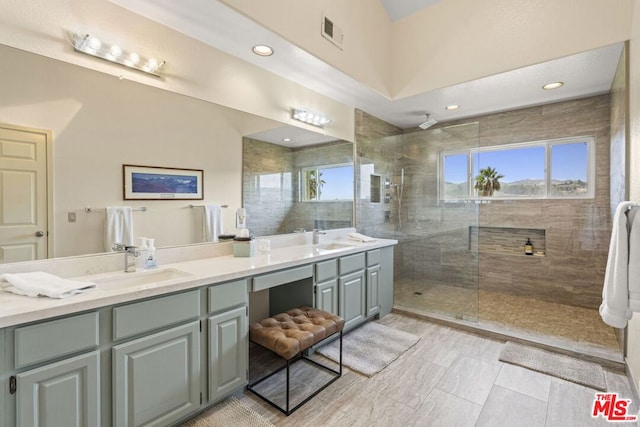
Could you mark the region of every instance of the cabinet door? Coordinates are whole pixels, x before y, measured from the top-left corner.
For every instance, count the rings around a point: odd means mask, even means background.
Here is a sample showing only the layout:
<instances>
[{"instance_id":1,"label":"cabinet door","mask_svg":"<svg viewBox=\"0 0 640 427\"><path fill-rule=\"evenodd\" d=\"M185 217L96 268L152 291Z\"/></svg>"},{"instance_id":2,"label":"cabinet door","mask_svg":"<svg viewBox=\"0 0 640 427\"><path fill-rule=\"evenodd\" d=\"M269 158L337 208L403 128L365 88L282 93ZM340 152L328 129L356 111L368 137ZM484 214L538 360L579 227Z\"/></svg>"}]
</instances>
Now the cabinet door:
<instances>
[{"instance_id":1,"label":"cabinet door","mask_svg":"<svg viewBox=\"0 0 640 427\"><path fill-rule=\"evenodd\" d=\"M209 365L209 400L213 401L222 396L247 383L248 353L247 308L244 306L210 317L208 321L209 339L208 343Z\"/></svg>"},{"instance_id":2,"label":"cabinet door","mask_svg":"<svg viewBox=\"0 0 640 427\"><path fill-rule=\"evenodd\" d=\"M112 351L113 377L113 423L117 426L165 426L197 409L200 404L200 356L199 322L192 322L185 325L154 334L113 347Z\"/></svg>"},{"instance_id":3,"label":"cabinet door","mask_svg":"<svg viewBox=\"0 0 640 427\"><path fill-rule=\"evenodd\" d=\"M340 294L340 315L345 321L345 330L349 329L365 320L366 311L365 302L365 272L364 270L346 275L339 278Z\"/></svg>"},{"instance_id":4,"label":"cabinet door","mask_svg":"<svg viewBox=\"0 0 640 427\"><path fill-rule=\"evenodd\" d=\"M16 410L17 426L100 426L100 392L99 353L95 351L88 354L71 358L21 373L17 375Z\"/></svg>"},{"instance_id":5,"label":"cabinet door","mask_svg":"<svg viewBox=\"0 0 640 427\"><path fill-rule=\"evenodd\" d=\"M379 313L380 309L379 295L380 273L380 265L367 268L366 299L366 314L367 318Z\"/></svg>"},{"instance_id":6,"label":"cabinet door","mask_svg":"<svg viewBox=\"0 0 640 427\"><path fill-rule=\"evenodd\" d=\"M315 307L321 310L338 315L339 311L338 306L338 284L336 279L333 279L317 284L315 290Z\"/></svg>"}]
</instances>

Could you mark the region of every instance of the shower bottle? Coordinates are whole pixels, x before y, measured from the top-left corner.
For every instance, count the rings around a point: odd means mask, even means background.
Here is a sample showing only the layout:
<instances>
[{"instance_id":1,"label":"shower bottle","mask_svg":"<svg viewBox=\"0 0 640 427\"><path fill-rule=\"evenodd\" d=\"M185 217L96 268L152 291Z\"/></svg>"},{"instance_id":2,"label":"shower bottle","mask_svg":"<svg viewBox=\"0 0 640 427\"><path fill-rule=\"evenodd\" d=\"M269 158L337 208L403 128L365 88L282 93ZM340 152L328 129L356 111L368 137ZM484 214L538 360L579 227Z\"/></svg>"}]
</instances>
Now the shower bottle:
<instances>
[{"instance_id":1,"label":"shower bottle","mask_svg":"<svg viewBox=\"0 0 640 427\"><path fill-rule=\"evenodd\" d=\"M524 246L524 251L525 255L533 255L534 251L533 245L529 238L528 238Z\"/></svg>"}]
</instances>

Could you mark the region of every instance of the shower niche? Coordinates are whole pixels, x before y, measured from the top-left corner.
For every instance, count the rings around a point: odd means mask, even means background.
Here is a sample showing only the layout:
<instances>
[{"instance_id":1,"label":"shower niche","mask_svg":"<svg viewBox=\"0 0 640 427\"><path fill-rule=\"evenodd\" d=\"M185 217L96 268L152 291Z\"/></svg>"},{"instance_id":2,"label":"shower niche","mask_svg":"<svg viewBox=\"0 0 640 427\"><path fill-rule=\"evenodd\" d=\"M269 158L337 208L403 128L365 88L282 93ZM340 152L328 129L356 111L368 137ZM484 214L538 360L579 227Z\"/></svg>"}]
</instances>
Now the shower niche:
<instances>
[{"instance_id":1,"label":"shower niche","mask_svg":"<svg viewBox=\"0 0 640 427\"><path fill-rule=\"evenodd\" d=\"M524 246L528 239L532 242L534 248L533 257L544 257L546 254L546 230L542 229L486 226L474 226L469 226L469 249L484 253L524 256Z\"/></svg>"},{"instance_id":2,"label":"shower niche","mask_svg":"<svg viewBox=\"0 0 640 427\"><path fill-rule=\"evenodd\" d=\"M371 174L370 177L370 201L373 203L381 203L381 175Z\"/></svg>"}]
</instances>

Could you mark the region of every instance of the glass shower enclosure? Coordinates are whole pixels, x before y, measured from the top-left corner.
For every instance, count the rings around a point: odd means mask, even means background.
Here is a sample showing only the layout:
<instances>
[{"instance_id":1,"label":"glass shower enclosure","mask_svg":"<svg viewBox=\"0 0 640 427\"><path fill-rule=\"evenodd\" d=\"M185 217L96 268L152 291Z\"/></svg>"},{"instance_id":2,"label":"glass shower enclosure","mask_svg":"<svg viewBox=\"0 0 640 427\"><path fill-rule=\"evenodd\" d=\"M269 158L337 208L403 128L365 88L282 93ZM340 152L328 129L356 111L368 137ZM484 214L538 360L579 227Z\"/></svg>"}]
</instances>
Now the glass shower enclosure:
<instances>
[{"instance_id":1,"label":"glass shower enclosure","mask_svg":"<svg viewBox=\"0 0 640 427\"><path fill-rule=\"evenodd\" d=\"M394 305L397 309L451 319L477 321L479 313L478 294L478 248L474 230L477 230L479 206L475 200L469 198L469 165L456 161L455 152L478 147L478 123L474 122L357 142L358 168L357 183L359 226L363 233L398 240L394 257Z\"/></svg>"}]
</instances>

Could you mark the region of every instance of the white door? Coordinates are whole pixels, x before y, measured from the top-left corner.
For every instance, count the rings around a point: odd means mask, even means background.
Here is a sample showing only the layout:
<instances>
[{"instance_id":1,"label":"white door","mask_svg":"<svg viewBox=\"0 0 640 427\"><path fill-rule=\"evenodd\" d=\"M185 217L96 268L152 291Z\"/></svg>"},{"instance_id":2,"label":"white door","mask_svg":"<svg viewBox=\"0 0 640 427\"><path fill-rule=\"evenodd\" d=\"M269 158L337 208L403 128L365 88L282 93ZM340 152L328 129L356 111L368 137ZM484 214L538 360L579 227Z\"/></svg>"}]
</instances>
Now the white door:
<instances>
[{"instance_id":1,"label":"white door","mask_svg":"<svg viewBox=\"0 0 640 427\"><path fill-rule=\"evenodd\" d=\"M47 221L47 144L51 143L51 133L47 131L29 129L16 126L0 124L0 263L23 261L46 258L48 234Z\"/></svg>"}]
</instances>

